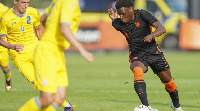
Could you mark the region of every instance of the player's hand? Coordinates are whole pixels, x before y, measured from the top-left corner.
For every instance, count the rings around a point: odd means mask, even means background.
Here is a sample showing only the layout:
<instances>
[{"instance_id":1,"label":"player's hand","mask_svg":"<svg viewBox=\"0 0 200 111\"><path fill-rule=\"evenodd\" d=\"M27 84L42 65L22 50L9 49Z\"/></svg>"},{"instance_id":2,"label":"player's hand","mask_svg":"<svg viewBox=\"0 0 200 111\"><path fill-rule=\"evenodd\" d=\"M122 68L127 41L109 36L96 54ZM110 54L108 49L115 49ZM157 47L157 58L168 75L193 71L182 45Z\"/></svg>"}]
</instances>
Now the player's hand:
<instances>
[{"instance_id":1,"label":"player's hand","mask_svg":"<svg viewBox=\"0 0 200 111\"><path fill-rule=\"evenodd\" d=\"M115 11L111 8L112 9L108 9L108 12L109 16L112 20L118 18L117 12L113 12Z\"/></svg>"},{"instance_id":2,"label":"player's hand","mask_svg":"<svg viewBox=\"0 0 200 111\"><path fill-rule=\"evenodd\" d=\"M153 38L153 36L149 35L148 35L144 38L144 42L151 42Z\"/></svg>"},{"instance_id":3,"label":"player's hand","mask_svg":"<svg viewBox=\"0 0 200 111\"><path fill-rule=\"evenodd\" d=\"M16 50L19 54L23 54L20 52L23 51L24 46L22 45L17 44L14 46L14 50Z\"/></svg>"},{"instance_id":4,"label":"player's hand","mask_svg":"<svg viewBox=\"0 0 200 111\"><path fill-rule=\"evenodd\" d=\"M87 60L85 61L92 62L94 61L94 57L93 54L85 50L84 50L80 52L81 56Z\"/></svg>"}]
</instances>

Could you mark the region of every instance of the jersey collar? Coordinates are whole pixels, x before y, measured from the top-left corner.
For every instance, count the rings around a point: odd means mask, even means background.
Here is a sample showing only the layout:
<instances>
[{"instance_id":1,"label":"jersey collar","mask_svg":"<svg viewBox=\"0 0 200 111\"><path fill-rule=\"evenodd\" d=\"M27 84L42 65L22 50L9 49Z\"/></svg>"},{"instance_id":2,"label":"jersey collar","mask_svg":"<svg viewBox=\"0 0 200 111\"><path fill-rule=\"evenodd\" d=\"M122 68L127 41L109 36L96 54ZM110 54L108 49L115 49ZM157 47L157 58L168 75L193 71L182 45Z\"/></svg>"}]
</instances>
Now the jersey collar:
<instances>
[{"instance_id":1,"label":"jersey collar","mask_svg":"<svg viewBox=\"0 0 200 111\"><path fill-rule=\"evenodd\" d=\"M21 18L25 16L24 15L27 13L25 12L24 14L20 15L19 15L14 12L14 7L12 10L15 15Z\"/></svg>"}]
</instances>

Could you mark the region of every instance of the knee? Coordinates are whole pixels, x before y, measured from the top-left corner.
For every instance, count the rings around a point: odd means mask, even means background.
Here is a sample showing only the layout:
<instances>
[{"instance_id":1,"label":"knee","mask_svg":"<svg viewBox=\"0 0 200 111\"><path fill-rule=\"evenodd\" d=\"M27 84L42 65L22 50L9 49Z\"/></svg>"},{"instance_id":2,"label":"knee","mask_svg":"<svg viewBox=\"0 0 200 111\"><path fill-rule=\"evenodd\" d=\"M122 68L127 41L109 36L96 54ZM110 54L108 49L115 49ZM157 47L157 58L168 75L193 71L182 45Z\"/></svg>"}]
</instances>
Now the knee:
<instances>
[{"instance_id":1,"label":"knee","mask_svg":"<svg viewBox=\"0 0 200 111\"><path fill-rule=\"evenodd\" d=\"M39 97L40 103L42 107L46 107L50 105L55 102L56 98L56 95L55 94L51 94L47 95L43 94L45 95L42 95Z\"/></svg>"},{"instance_id":2,"label":"knee","mask_svg":"<svg viewBox=\"0 0 200 111\"><path fill-rule=\"evenodd\" d=\"M7 66L1 66L1 70L2 69L4 73L6 73L10 72L10 66L9 65Z\"/></svg>"},{"instance_id":3,"label":"knee","mask_svg":"<svg viewBox=\"0 0 200 111\"><path fill-rule=\"evenodd\" d=\"M56 102L55 103L59 106L63 105L62 104L65 100L65 96L60 97L62 96L60 96L56 98Z\"/></svg>"},{"instance_id":4,"label":"knee","mask_svg":"<svg viewBox=\"0 0 200 111\"><path fill-rule=\"evenodd\" d=\"M164 78L160 78L163 84L164 83L169 83L172 79L172 77L166 77Z\"/></svg>"},{"instance_id":5,"label":"knee","mask_svg":"<svg viewBox=\"0 0 200 111\"><path fill-rule=\"evenodd\" d=\"M138 80L144 80L143 76L144 74L144 72L142 68L138 67L134 67L133 70L134 75L134 79L135 81Z\"/></svg>"},{"instance_id":6,"label":"knee","mask_svg":"<svg viewBox=\"0 0 200 111\"><path fill-rule=\"evenodd\" d=\"M172 78L171 73L168 69L167 71L164 71L157 73L157 75L160 79L162 82L162 83L166 83L170 82Z\"/></svg>"}]
</instances>

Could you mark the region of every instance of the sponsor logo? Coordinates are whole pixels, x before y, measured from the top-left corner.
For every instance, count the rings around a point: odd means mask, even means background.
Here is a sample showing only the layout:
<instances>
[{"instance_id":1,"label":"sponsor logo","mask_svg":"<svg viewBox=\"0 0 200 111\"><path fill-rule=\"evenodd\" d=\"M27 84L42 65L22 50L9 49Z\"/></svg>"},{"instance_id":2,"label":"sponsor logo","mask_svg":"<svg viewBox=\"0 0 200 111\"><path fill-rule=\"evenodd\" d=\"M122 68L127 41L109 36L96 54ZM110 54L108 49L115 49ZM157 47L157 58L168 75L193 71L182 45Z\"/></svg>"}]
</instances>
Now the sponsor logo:
<instances>
[{"instance_id":1,"label":"sponsor logo","mask_svg":"<svg viewBox=\"0 0 200 111\"><path fill-rule=\"evenodd\" d=\"M47 86L48 80L47 79L43 79L42 81L42 85L45 86Z\"/></svg>"},{"instance_id":2,"label":"sponsor logo","mask_svg":"<svg viewBox=\"0 0 200 111\"><path fill-rule=\"evenodd\" d=\"M41 77L41 74L40 74L35 78L38 79Z\"/></svg>"},{"instance_id":3,"label":"sponsor logo","mask_svg":"<svg viewBox=\"0 0 200 111\"><path fill-rule=\"evenodd\" d=\"M133 57L133 61L134 60L138 59L138 57Z\"/></svg>"},{"instance_id":4,"label":"sponsor logo","mask_svg":"<svg viewBox=\"0 0 200 111\"><path fill-rule=\"evenodd\" d=\"M10 25L13 25L17 22L14 22Z\"/></svg>"},{"instance_id":5,"label":"sponsor logo","mask_svg":"<svg viewBox=\"0 0 200 111\"><path fill-rule=\"evenodd\" d=\"M79 29L75 36L78 41L82 43L95 43L99 42L99 41L101 37L101 32L96 28L79 28Z\"/></svg>"}]
</instances>

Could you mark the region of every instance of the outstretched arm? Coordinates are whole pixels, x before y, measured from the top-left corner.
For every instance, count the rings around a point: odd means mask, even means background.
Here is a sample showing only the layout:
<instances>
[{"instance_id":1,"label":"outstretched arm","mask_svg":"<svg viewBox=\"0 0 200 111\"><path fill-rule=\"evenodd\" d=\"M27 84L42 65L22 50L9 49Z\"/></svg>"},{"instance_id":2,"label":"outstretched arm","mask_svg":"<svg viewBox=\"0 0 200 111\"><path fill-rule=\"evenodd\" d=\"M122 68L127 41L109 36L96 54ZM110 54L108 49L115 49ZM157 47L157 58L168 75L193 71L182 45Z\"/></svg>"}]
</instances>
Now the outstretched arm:
<instances>
[{"instance_id":1,"label":"outstretched arm","mask_svg":"<svg viewBox=\"0 0 200 111\"><path fill-rule=\"evenodd\" d=\"M63 34L67 41L69 41L72 45L72 47L73 45L75 49L80 53L83 58L84 58L89 62L93 62L94 60L93 54L92 54L85 49L77 40L72 32L70 28L70 25L66 23L61 23L60 26L60 30L62 34Z\"/></svg>"}]
</instances>

